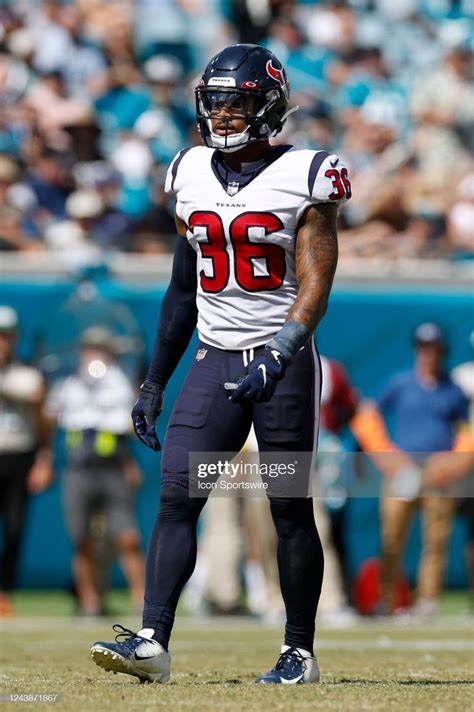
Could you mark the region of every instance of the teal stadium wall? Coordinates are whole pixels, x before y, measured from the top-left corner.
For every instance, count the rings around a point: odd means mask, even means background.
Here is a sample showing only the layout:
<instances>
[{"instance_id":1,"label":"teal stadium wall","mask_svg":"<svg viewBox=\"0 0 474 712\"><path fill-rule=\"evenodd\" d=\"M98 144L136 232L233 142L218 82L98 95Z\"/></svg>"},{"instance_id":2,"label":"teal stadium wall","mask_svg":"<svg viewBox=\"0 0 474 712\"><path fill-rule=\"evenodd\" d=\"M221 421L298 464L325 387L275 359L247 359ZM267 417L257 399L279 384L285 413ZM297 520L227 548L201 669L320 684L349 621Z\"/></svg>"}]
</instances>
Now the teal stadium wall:
<instances>
[{"instance_id":1,"label":"teal stadium wall","mask_svg":"<svg viewBox=\"0 0 474 712\"><path fill-rule=\"evenodd\" d=\"M472 358L468 336L473 327L474 299L468 290L419 287L395 287L384 283L383 287L369 288L339 286L334 289L328 313L319 331L318 344L320 352L340 360L344 363L360 393L366 396L376 395L390 374L410 366L412 359L410 336L415 326L422 320L436 320L444 327L450 343L449 362L450 367ZM65 530L60 503L61 474L52 488L31 500L27 529L23 547L19 582L22 587L67 587L70 582L70 565L71 547ZM18 310L22 325L19 353L27 361L34 352L38 336L47 322L74 291L75 285L70 281L37 280L29 284L12 281L4 282L0 289L0 303L9 304ZM100 294L108 299L127 304L138 322L146 342L146 352L150 355L164 289L162 285L140 287L103 278L98 284ZM350 566L353 573L365 558L379 553L379 527L376 499L357 499L349 503L347 538ZM133 446L145 474L145 481L138 498L138 515L144 542L149 537L156 512L159 493L160 457L135 442ZM463 545L466 534L465 522L458 516L451 541L447 579L448 585L458 587L466 584ZM192 356L190 347L168 387L163 416L159 420L158 432L162 440L173 403ZM410 578L414 580L420 543L419 520L411 533L405 561ZM114 584L124 582L118 571L114 569Z\"/></svg>"}]
</instances>

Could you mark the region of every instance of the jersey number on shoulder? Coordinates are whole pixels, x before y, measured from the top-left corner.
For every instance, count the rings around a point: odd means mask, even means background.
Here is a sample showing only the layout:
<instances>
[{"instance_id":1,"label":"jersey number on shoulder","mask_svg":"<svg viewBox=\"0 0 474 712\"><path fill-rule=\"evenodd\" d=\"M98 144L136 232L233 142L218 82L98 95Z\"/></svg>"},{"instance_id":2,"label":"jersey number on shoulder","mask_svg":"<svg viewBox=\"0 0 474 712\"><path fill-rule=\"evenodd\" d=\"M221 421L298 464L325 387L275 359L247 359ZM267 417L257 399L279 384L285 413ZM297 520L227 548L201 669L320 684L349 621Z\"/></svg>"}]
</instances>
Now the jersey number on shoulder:
<instances>
[{"instance_id":1,"label":"jersey number on shoulder","mask_svg":"<svg viewBox=\"0 0 474 712\"><path fill-rule=\"evenodd\" d=\"M345 197L350 200L352 194L350 182L348 176L347 168L343 167L340 171L335 169L330 169L325 172L325 176L332 180L332 184L335 190L328 196L330 200L339 200Z\"/></svg>"},{"instance_id":2,"label":"jersey number on shoulder","mask_svg":"<svg viewBox=\"0 0 474 712\"><path fill-rule=\"evenodd\" d=\"M264 290L276 290L283 284L286 268L285 251L280 245L249 241L249 229L255 227L263 228L266 236L284 227L280 219L272 213L264 212L248 212L237 216L232 222L229 229L229 235L234 252L235 278L241 288L250 292L256 292ZM201 269L200 278L203 291L215 293L223 290L228 282L230 274L230 263L222 220L217 213L206 211L196 211L190 215L189 226L191 230L197 226L206 228L207 240L198 242L202 257L212 259L213 276L207 276ZM255 275L253 259L265 259L267 275Z\"/></svg>"}]
</instances>

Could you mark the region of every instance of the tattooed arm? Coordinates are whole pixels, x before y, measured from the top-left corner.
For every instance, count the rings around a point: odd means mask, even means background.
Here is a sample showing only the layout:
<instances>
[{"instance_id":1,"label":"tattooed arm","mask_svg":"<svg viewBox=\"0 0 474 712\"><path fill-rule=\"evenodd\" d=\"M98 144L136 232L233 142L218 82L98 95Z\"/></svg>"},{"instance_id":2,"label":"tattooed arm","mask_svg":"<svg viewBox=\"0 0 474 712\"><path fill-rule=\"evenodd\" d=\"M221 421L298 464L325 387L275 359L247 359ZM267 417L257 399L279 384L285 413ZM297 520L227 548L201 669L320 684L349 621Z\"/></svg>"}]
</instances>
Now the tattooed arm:
<instances>
[{"instance_id":1,"label":"tattooed arm","mask_svg":"<svg viewBox=\"0 0 474 712\"><path fill-rule=\"evenodd\" d=\"M296 258L296 275L299 286L298 295L288 314L287 321L277 334L267 343L263 352L250 363L246 374L240 378L231 397L233 403L253 402L262 403L270 400L275 390L278 381L284 377L287 368L301 347L305 345L327 310L328 300L337 264L338 252L336 227L337 205L322 203L310 207L303 216L297 235Z\"/></svg>"},{"instance_id":2,"label":"tattooed arm","mask_svg":"<svg viewBox=\"0 0 474 712\"><path fill-rule=\"evenodd\" d=\"M299 286L297 297L289 312L287 319L283 327L267 345L269 349L279 351L289 363L312 334L325 314L338 259L338 251L336 221L338 206L330 203L321 203L310 206L304 214L297 233L296 252L296 275Z\"/></svg>"},{"instance_id":3,"label":"tattooed arm","mask_svg":"<svg viewBox=\"0 0 474 712\"><path fill-rule=\"evenodd\" d=\"M289 312L287 321L295 321L303 325L311 335L327 311L328 301L338 260L338 250L336 222L337 218L337 206L329 203L322 203L310 207L305 214L297 235L296 250L296 275L299 285L299 289L297 297Z\"/></svg>"}]
</instances>

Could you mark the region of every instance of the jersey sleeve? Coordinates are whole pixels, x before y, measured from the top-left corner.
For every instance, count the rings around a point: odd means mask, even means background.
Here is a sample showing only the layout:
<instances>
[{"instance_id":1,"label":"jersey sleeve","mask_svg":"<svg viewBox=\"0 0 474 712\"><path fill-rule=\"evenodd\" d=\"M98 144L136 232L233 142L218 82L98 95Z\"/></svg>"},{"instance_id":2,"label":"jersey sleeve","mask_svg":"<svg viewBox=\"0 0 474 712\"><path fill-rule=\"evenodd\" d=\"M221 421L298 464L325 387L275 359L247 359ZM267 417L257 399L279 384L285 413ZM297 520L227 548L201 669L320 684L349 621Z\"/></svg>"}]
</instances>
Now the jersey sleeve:
<instances>
[{"instance_id":1,"label":"jersey sleeve","mask_svg":"<svg viewBox=\"0 0 474 712\"><path fill-rule=\"evenodd\" d=\"M315 153L310 165L308 179L308 189L311 202L318 203L331 203L342 204L351 198L351 188L348 171L347 167L341 158L335 154L329 154L324 151L319 151Z\"/></svg>"},{"instance_id":2,"label":"jersey sleeve","mask_svg":"<svg viewBox=\"0 0 474 712\"><path fill-rule=\"evenodd\" d=\"M178 152L170 164L168 168L165 183L165 192L168 194L176 194L180 188L179 171L180 165L185 155L190 149L186 148Z\"/></svg>"}]
</instances>

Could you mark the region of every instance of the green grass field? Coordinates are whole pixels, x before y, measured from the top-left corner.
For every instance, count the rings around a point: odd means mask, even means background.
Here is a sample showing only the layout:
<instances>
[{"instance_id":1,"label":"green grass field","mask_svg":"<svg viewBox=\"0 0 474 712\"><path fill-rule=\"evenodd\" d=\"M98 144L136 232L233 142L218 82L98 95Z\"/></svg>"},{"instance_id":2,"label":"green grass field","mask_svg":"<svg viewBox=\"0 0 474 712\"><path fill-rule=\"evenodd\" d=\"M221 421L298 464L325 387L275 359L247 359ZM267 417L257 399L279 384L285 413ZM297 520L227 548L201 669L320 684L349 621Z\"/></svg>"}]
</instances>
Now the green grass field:
<instances>
[{"instance_id":1,"label":"green grass field","mask_svg":"<svg viewBox=\"0 0 474 712\"><path fill-rule=\"evenodd\" d=\"M119 710L122 703L126 710L157 710L209 712L272 712L294 710L379 710L419 711L474 710L474 649L473 618L460 612L467 598L448 597L443 604L444 613L438 621L424 626L365 621L344 629L320 628L316 647L322 673L320 685L262 687L253 684L255 677L273 664L281 641L281 629L265 626L246 618L194 619L184 616L178 617L171 648L173 657L172 681L166 685L140 684L134 678L107 673L94 665L89 656L89 644L97 639L111 639L111 626L115 621L137 630L138 617L123 616L126 604L122 594L113 594L110 605L117 611L116 617L91 621L70 616L70 601L61 593L21 593L16 596L17 616L1 621L0 669L1 673L0 695L52 693L61 697L55 704L41 703L40 707L66 711ZM32 709L32 702L3 702L2 707L15 710Z\"/></svg>"}]
</instances>

